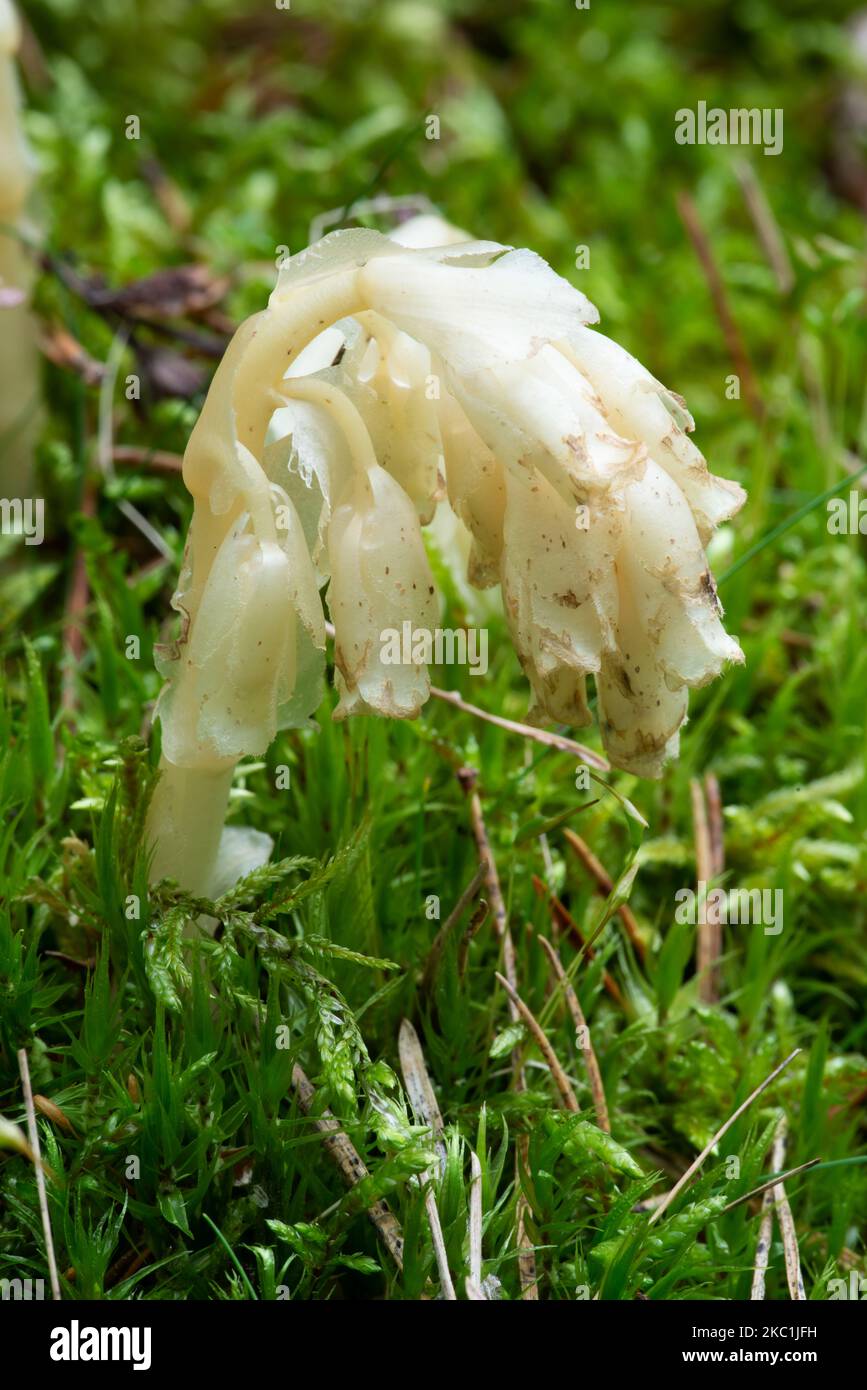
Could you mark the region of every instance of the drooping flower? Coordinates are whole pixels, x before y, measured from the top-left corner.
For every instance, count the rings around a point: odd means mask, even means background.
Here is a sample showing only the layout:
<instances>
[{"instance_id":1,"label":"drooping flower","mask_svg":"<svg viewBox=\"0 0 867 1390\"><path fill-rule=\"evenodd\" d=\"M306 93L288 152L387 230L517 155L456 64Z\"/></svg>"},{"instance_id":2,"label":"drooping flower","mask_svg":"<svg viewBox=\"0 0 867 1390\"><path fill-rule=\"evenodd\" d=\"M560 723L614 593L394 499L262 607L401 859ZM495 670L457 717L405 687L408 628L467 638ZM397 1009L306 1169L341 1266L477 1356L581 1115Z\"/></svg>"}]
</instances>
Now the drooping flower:
<instances>
[{"instance_id":1,"label":"drooping flower","mask_svg":"<svg viewBox=\"0 0 867 1390\"><path fill-rule=\"evenodd\" d=\"M192 862L161 830L162 806L191 775L226 773L243 754L263 754L278 728L304 724L318 706L324 635L317 586L323 586L334 627L338 717L361 712L412 718L429 695L429 678L421 656L405 667L383 659L384 630L434 628L438 605L421 529L446 504L467 534L468 582L479 589L501 583L506 621L533 694L533 716L581 726L591 720L586 677L594 679L602 739L614 765L653 777L677 751L689 687L705 684L742 653L725 629L703 548L716 526L742 505L741 488L712 476L687 435L693 424L684 406L625 352L589 326L598 318L590 302L533 253L470 239L430 217L390 239L368 230L335 232L286 263L266 310L241 326L222 361L187 449L183 475L197 503L176 607L185 615L186 633L164 669L170 681L161 699L164 770L150 826L157 843L156 867L203 889L215 872L216 841Z\"/></svg>"}]
</instances>

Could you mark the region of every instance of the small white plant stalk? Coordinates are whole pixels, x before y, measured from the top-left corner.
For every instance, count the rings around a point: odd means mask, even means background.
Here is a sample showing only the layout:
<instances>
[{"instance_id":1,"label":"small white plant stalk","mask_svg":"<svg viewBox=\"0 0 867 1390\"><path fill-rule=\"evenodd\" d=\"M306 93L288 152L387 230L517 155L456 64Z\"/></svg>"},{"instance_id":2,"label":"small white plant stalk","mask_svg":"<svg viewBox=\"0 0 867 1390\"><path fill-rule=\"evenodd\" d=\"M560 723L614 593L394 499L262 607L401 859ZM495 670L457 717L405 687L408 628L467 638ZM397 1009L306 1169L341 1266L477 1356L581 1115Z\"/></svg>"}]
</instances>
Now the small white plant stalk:
<instances>
[{"instance_id":1,"label":"small white plant stalk","mask_svg":"<svg viewBox=\"0 0 867 1390\"><path fill-rule=\"evenodd\" d=\"M175 605L183 632L159 667L168 680L158 703L164 761L149 820L156 878L169 875L204 895L267 855L267 837L220 839L233 770L241 757L263 755L278 729L304 726L320 704L325 642L322 587L335 628L337 719L359 712L413 718L429 696L429 675L424 664L386 665L380 649L384 629L434 629L439 606L421 532L442 502L468 533L468 580L476 589L501 584L506 620L533 695L532 717L580 726L590 722L585 678L594 677L602 740L614 765L654 778L677 750L690 687L704 685L743 653L725 629L703 548L716 527L739 509L745 495L737 485L714 477L687 434L694 426L686 408L625 351L590 327L599 317L589 301L532 252L474 240L427 216L389 237L367 230L338 230L285 263L267 307L240 326L220 365L184 456L184 479L196 503Z\"/></svg>"},{"instance_id":2,"label":"small white plant stalk","mask_svg":"<svg viewBox=\"0 0 867 1390\"><path fill-rule=\"evenodd\" d=\"M20 235L25 229L25 210L33 180L32 160L22 130L20 97L15 58L20 42L20 23L10 0L0 0L0 497L23 499L31 494L33 455L38 427L39 363L35 326L26 303L34 272L32 262Z\"/></svg>"}]
</instances>

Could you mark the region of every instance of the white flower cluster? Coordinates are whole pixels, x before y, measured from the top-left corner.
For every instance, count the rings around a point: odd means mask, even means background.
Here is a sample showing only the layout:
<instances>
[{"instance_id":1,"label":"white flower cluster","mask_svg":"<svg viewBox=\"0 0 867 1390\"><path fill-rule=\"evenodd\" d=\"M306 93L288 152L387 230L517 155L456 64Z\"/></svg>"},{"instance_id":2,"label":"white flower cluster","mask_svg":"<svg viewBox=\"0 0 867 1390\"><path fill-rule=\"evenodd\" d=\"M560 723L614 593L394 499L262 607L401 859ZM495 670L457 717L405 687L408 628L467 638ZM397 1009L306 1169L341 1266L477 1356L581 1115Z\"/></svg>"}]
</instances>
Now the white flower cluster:
<instances>
[{"instance_id":1,"label":"white flower cluster","mask_svg":"<svg viewBox=\"0 0 867 1390\"><path fill-rule=\"evenodd\" d=\"M365 230L337 231L286 262L267 308L240 327L217 372L185 457L184 476L196 504L176 606L185 617L185 633L163 668L169 682L160 700L165 770L190 768L225 781L240 756L264 753L277 728L303 724L320 703L325 639L322 586L336 633L337 718L361 711L412 718L430 693L427 668L381 661L382 630L437 627L438 601L422 534L443 497L471 537L468 579L477 588L501 583L507 623L534 696L534 715L577 726L590 722L585 678L594 676L602 740L614 765L653 777L676 751L690 686L701 686L742 653L726 632L703 548L715 527L741 506L742 489L712 476L687 434L694 424L684 406L626 352L588 326L599 317L589 301L532 252L469 239L437 220L424 217L391 238Z\"/></svg>"}]
</instances>

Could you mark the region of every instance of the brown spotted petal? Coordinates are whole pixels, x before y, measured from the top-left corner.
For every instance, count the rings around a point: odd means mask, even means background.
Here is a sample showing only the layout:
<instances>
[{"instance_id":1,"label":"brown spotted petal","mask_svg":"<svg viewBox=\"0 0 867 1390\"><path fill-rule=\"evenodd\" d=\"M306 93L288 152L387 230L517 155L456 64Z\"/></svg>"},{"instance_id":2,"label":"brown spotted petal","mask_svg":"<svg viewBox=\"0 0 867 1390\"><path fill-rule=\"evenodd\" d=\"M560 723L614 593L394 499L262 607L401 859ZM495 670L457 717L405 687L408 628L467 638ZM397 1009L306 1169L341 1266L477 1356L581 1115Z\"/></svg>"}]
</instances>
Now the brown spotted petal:
<instances>
[{"instance_id":1,"label":"brown spotted petal","mask_svg":"<svg viewBox=\"0 0 867 1390\"><path fill-rule=\"evenodd\" d=\"M632 578L630 561L627 556L618 572L622 601L617 627L617 650L605 657L602 670L597 677L598 716L604 747L614 765L642 777L655 778L661 776L665 763L679 753L679 730L687 716L688 690L685 684L673 692L667 684L652 641L629 603L629 589Z\"/></svg>"},{"instance_id":2,"label":"brown spotted petal","mask_svg":"<svg viewBox=\"0 0 867 1390\"><path fill-rule=\"evenodd\" d=\"M626 488L627 522L624 531L624 552L628 547L631 582L630 602L655 645L658 663L670 687L701 686L718 676L726 662L743 662L743 654L736 640L726 633L721 620L722 610L691 509L684 496L668 474L651 462L642 478Z\"/></svg>"},{"instance_id":3,"label":"brown spotted petal","mask_svg":"<svg viewBox=\"0 0 867 1390\"><path fill-rule=\"evenodd\" d=\"M726 662L744 660L739 645L722 629L720 608L691 510L679 489L663 470L650 463L643 478L626 487L622 533L616 561L619 608L616 630L616 651L607 654L597 681L600 726L606 750L615 765L644 777L660 777L665 762L678 754L678 730L687 717L688 686L701 686L719 674Z\"/></svg>"},{"instance_id":4,"label":"brown spotted petal","mask_svg":"<svg viewBox=\"0 0 867 1390\"><path fill-rule=\"evenodd\" d=\"M511 468L506 475L507 499L501 572L505 611L515 646L536 698L532 714L568 724L588 724L591 718L586 702L585 677L600 670L604 651L613 647L618 605L614 560L621 515L613 505L592 511L587 527L579 529L574 508L569 508L540 473L529 474Z\"/></svg>"},{"instance_id":5,"label":"brown spotted petal","mask_svg":"<svg viewBox=\"0 0 867 1390\"><path fill-rule=\"evenodd\" d=\"M426 660L414 658L420 644L415 634L433 633L438 621L438 602L415 507L396 481L382 468L375 464L352 480L334 511L329 528L330 582L327 599L336 634L335 642L336 684L341 699L334 718L340 719L360 712L406 718L416 716L429 696L430 684Z\"/></svg>"},{"instance_id":6,"label":"brown spotted petal","mask_svg":"<svg viewBox=\"0 0 867 1390\"><path fill-rule=\"evenodd\" d=\"M440 400L439 417L449 506L472 536L466 578L477 588L487 588L499 582L506 500L505 471L501 462L482 440L453 396L446 392Z\"/></svg>"},{"instance_id":7,"label":"brown spotted petal","mask_svg":"<svg viewBox=\"0 0 867 1390\"><path fill-rule=\"evenodd\" d=\"M660 384L640 363L618 344L597 331L577 326L561 350L580 370L604 400L613 425L624 436L642 440L656 463L666 471L681 490L692 510L701 539L706 544L715 529L739 510L746 497L740 485L712 475L703 456L689 438L694 422L680 399Z\"/></svg>"}]
</instances>

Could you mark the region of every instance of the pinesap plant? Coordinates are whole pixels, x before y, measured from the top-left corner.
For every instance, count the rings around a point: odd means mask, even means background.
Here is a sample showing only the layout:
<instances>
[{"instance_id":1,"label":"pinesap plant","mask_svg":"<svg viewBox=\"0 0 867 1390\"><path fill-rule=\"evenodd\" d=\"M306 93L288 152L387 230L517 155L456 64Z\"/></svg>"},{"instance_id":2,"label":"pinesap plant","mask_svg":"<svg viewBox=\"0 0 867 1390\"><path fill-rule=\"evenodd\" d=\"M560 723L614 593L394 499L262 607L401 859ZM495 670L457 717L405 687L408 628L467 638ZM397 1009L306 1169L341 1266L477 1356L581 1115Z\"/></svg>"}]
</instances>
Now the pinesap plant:
<instances>
[{"instance_id":1,"label":"pinesap plant","mask_svg":"<svg viewBox=\"0 0 867 1390\"><path fill-rule=\"evenodd\" d=\"M320 703L327 640L322 588L334 628L338 720L359 712L411 719L430 694L429 673L421 658L399 665L383 659L384 631L435 628L439 604L422 533L442 502L468 536L468 581L478 589L500 583L509 632L533 693L531 717L580 726L591 722L585 680L594 677L601 738L614 766L654 778L677 750L691 687L703 685L743 654L726 631L704 548L714 529L743 504L742 488L713 476L689 436L694 424L685 406L624 350L591 327L599 318L591 302L532 252L471 239L435 219L424 217L390 237L368 230L337 230L284 263L267 308L240 325L219 366L185 452L183 478L196 503L174 606L182 617L179 639L160 655L162 765L148 821L155 879L171 875L192 893L212 894L225 884L228 867L249 869L268 855L267 836L223 825L234 768L243 756L263 754L279 729L306 726Z\"/></svg>"}]
</instances>

